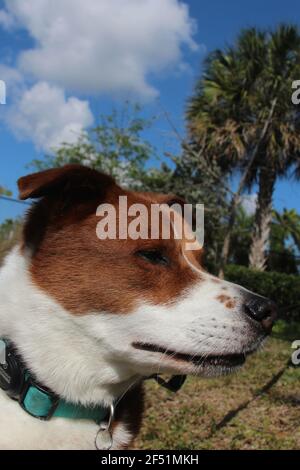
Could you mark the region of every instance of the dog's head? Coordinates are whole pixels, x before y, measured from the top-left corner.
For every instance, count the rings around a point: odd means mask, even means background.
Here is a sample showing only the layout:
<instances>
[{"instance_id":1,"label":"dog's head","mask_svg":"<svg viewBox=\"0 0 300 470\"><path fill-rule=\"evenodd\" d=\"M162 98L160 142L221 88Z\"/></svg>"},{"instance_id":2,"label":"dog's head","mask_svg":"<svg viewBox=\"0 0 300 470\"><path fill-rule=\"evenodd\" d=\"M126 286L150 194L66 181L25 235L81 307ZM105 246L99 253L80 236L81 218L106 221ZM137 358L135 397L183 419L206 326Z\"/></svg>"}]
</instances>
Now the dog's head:
<instances>
[{"instance_id":1,"label":"dog's head","mask_svg":"<svg viewBox=\"0 0 300 470\"><path fill-rule=\"evenodd\" d=\"M126 214L125 219L119 215L120 196L126 196L128 208L139 202L151 211L151 204L173 203L175 197L158 194L133 192L120 188L110 177L79 165L69 165L59 169L52 169L19 179L20 198L38 198L29 213L24 226L23 250L30 259L30 269L33 282L63 306L70 316L70 320L82 327L82 338L86 335L92 336L101 351L111 363L123 364L137 374L146 375L156 372L214 375L229 372L244 363L246 356L255 350L270 332L275 318L275 308L273 303L238 286L221 280L209 274L202 268L201 261L202 249L187 251L185 238L177 239L174 235L167 239L160 235L157 239L146 237L134 239L124 236L99 240L97 229L105 214L97 208L102 204L111 204L116 210L116 230L131 221L133 216ZM151 231L151 219L147 230Z\"/></svg>"}]
</instances>

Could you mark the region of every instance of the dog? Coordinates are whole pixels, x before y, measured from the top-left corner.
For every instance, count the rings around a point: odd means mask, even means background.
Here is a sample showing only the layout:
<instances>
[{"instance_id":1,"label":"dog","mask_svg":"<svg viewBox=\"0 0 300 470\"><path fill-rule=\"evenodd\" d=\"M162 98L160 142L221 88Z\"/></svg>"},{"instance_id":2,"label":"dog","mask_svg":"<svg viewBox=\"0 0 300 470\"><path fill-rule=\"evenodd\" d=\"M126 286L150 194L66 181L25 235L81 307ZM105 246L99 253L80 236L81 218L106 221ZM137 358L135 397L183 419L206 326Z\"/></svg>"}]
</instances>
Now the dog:
<instances>
[{"instance_id":1,"label":"dog","mask_svg":"<svg viewBox=\"0 0 300 470\"><path fill-rule=\"evenodd\" d=\"M2 343L2 366L0 370L0 413L0 449L125 449L130 447L140 428L143 414L143 380L154 374L216 376L237 370L245 361L246 357L258 348L271 331L276 315L276 307L272 302L237 285L219 279L202 269L202 248L185 253L185 239L166 239L98 239L97 234L97 209L101 203L117 207L120 196L126 196L131 205L139 203L149 208L152 204L171 204L175 196L130 191L122 188L110 177L92 169L79 165L68 165L22 177L18 182L21 200L36 199L25 218L21 243L7 256L0 272L0 336Z\"/></svg>"}]
</instances>

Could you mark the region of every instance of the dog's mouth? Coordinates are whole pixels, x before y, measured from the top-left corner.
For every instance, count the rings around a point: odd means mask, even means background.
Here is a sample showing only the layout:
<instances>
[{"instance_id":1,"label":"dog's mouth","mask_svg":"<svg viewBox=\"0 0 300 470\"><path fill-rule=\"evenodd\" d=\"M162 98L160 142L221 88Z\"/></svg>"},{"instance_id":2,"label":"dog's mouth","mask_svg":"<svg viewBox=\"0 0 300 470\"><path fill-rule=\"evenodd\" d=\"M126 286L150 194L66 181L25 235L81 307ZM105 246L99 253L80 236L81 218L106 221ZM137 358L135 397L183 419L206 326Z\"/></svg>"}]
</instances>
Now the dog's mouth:
<instances>
[{"instance_id":1,"label":"dog's mouth","mask_svg":"<svg viewBox=\"0 0 300 470\"><path fill-rule=\"evenodd\" d=\"M164 348L148 343L142 343L136 342L131 345L136 349L162 354L174 360L181 361L189 362L198 367L206 367L204 366L218 367L231 368L240 366L244 364L247 356L250 352L214 355L195 355L178 352L174 351Z\"/></svg>"}]
</instances>

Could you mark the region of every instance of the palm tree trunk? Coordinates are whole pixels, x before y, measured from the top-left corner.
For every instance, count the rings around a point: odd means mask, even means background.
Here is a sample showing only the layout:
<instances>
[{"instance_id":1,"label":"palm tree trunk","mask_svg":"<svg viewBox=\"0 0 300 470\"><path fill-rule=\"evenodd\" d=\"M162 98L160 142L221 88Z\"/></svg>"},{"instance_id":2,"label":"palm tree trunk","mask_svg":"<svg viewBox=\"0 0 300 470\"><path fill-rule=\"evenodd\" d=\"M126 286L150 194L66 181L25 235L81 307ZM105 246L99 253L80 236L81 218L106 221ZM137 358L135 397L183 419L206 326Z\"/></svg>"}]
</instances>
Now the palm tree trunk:
<instances>
[{"instance_id":1,"label":"palm tree trunk","mask_svg":"<svg viewBox=\"0 0 300 470\"><path fill-rule=\"evenodd\" d=\"M249 158L248 163L244 171L240 180L237 192L234 195L231 202L229 213L229 220L227 228L227 233L223 243L222 251L220 261L220 266L218 275L222 280L224 277L224 270L228 260L229 255L231 238L234 225L235 224L237 208L239 204L241 195L245 187L246 181L249 173L259 150L264 140L272 120L276 104L277 104L277 98L274 98L271 103L269 114L266 120L262 129L258 140L253 148Z\"/></svg>"},{"instance_id":2,"label":"palm tree trunk","mask_svg":"<svg viewBox=\"0 0 300 470\"><path fill-rule=\"evenodd\" d=\"M266 167L263 167L260 172L259 177L259 187L254 229L250 251L249 262L250 267L261 271L265 270L267 258L266 253L267 245L269 241L271 221L272 219L272 200L276 179L276 172L273 170Z\"/></svg>"}]
</instances>

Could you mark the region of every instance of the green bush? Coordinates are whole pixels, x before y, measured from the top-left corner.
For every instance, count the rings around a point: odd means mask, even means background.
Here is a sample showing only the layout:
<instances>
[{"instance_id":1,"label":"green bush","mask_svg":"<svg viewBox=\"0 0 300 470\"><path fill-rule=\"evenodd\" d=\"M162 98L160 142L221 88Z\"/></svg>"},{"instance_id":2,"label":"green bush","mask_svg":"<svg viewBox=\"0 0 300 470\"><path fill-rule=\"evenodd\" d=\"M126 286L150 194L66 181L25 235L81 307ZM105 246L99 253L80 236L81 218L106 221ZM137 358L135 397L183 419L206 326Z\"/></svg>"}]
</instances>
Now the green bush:
<instances>
[{"instance_id":1,"label":"green bush","mask_svg":"<svg viewBox=\"0 0 300 470\"><path fill-rule=\"evenodd\" d=\"M226 280L239 284L252 291L269 298L276 302L279 308L279 317L288 321L296 320L300 321L300 276L293 275L276 272L263 272L247 268L243 266L232 265L228 265L225 270L225 276Z\"/></svg>"},{"instance_id":2,"label":"green bush","mask_svg":"<svg viewBox=\"0 0 300 470\"><path fill-rule=\"evenodd\" d=\"M4 258L13 247L20 241L22 226L20 219L11 220L13 219L6 219L0 226L0 267Z\"/></svg>"}]
</instances>

